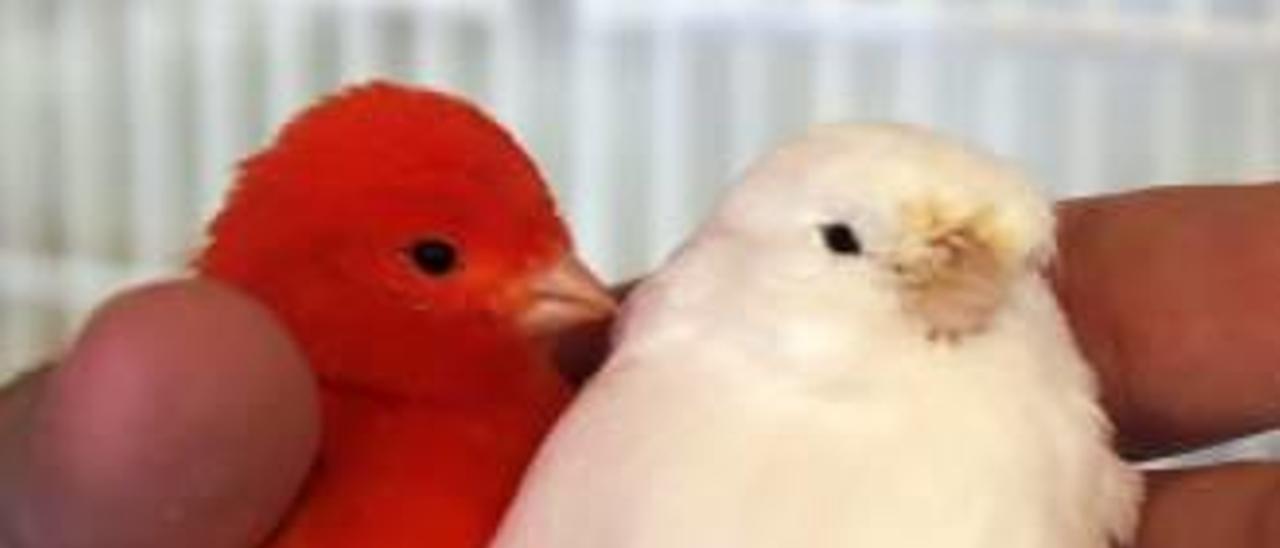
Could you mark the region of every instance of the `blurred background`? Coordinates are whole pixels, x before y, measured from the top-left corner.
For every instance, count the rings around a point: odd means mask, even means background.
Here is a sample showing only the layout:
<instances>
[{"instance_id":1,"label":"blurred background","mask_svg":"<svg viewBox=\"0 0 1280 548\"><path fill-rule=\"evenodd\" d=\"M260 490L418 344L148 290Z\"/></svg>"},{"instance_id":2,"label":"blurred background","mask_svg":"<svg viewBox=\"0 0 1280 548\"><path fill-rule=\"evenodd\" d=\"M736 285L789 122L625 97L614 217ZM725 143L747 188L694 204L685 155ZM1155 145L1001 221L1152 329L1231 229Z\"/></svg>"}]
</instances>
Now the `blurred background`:
<instances>
[{"instance_id":1,"label":"blurred background","mask_svg":"<svg viewBox=\"0 0 1280 548\"><path fill-rule=\"evenodd\" d=\"M888 119L925 123L981 142L1025 164L1060 197L1171 183L1280 179L1280 0L643 0L0 0L0 379L57 348L95 302L123 284L179 271L201 238L200 228L233 177L236 161L257 149L294 110L340 85L380 76L437 86L464 94L486 106L528 145L553 183L587 258L613 281L649 270L684 236L746 162L780 138L819 120ZM1280 454L1280 437L1247 443L1241 451Z\"/></svg>"}]
</instances>

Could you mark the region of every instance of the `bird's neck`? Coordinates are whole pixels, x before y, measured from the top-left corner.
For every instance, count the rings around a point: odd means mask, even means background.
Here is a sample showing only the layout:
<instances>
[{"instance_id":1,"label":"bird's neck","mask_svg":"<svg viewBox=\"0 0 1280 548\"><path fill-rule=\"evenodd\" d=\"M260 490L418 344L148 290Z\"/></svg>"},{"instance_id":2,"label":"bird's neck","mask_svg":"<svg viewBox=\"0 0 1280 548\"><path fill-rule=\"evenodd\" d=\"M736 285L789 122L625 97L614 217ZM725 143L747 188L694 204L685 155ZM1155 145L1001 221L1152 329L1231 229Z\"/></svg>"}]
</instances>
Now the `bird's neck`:
<instances>
[{"instance_id":1,"label":"bird's neck","mask_svg":"<svg viewBox=\"0 0 1280 548\"><path fill-rule=\"evenodd\" d=\"M540 405L537 399L564 390L564 382L556 370L547 347L499 320L482 316L445 321L430 315L385 311L338 318L295 317L291 323L299 334L308 358L321 381L340 390L379 396L373 399L412 400L416 408L453 408L477 406L515 406Z\"/></svg>"},{"instance_id":2,"label":"bird's neck","mask_svg":"<svg viewBox=\"0 0 1280 548\"><path fill-rule=\"evenodd\" d=\"M328 458L339 460L357 456L363 451L382 453L391 447L415 448L426 454L413 455L409 462L415 463L449 451L489 451L503 458L513 457L508 451L523 452L525 447L536 444L568 401L570 391L559 386L539 393L532 391L513 395L511 400L465 400L411 399L324 385L322 380L323 436L322 453ZM423 446L426 441L434 445Z\"/></svg>"},{"instance_id":3,"label":"bird's neck","mask_svg":"<svg viewBox=\"0 0 1280 548\"><path fill-rule=\"evenodd\" d=\"M296 511L283 529L274 548L308 548L336 542L325 536L340 522L344 537L374 539L379 547L420 546L421 539L432 539L430 545L446 547L475 547L486 546L539 443L567 399L567 393L537 404L484 407L449 406L434 402L394 400L322 388L323 438L319 459Z\"/></svg>"},{"instance_id":4,"label":"bird's neck","mask_svg":"<svg viewBox=\"0 0 1280 548\"><path fill-rule=\"evenodd\" d=\"M494 323L472 321L439 326L422 317L397 318L388 313L377 323L369 322L362 331L325 326L305 333L321 333L325 336L307 337L305 345L320 382L324 409L324 457L337 462L368 462L356 453L368 450L382 455L395 446L407 451L406 472L420 463L474 450L480 460L494 454L503 459L512 458L511 451L529 451L569 399L569 389L545 353L535 343ZM397 463L385 463L390 471L402 469Z\"/></svg>"}]
</instances>

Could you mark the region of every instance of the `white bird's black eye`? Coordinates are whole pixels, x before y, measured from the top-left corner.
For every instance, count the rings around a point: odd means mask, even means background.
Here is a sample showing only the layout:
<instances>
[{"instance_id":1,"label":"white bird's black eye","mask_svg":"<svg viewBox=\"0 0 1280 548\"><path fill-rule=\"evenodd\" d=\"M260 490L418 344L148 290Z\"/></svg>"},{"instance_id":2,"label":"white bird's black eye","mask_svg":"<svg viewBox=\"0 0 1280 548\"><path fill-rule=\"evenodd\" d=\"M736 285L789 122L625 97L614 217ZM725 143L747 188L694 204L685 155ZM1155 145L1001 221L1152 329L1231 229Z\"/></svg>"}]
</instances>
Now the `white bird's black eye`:
<instances>
[{"instance_id":1,"label":"white bird's black eye","mask_svg":"<svg viewBox=\"0 0 1280 548\"><path fill-rule=\"evenodd\" d=\"M850 226L844 223L829 223L821 226L820 228L824 244L832 253L844 255L860 255L862 251L862 245L857 236Z\"/></svg>"},{"instance_id":2,"label":"white bird's black eye","mask_svg":"<svg viewBox=\"0 0 1280 548\"><path fill-rule=\"evenodd\" d=\"M424 273L434 276L443 276L454 270L458 262L458 253L453 245L443 240L433 238L423 240L416 243L409 249L408 253L416 266Z\"/></svg>"}]
</instances>

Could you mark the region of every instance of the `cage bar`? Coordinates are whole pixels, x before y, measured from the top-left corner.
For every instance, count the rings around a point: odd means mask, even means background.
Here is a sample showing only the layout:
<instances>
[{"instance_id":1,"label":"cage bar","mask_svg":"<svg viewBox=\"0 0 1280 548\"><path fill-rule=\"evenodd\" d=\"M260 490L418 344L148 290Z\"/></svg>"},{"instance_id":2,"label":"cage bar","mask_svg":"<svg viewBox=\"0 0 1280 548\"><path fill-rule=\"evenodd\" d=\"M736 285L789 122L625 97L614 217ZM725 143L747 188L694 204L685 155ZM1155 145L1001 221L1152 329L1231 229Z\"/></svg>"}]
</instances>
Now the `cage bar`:
<instances>
[{"instance_id":1,"label":"cage bar","mask_svg":"<svg viewBox=\"0 0 1280 548\"><path fill-rule=\"evenodd\" d=\"M294 0L263 3L265 34L265 50L267 83L266 108L267 118L271 127L277 127L281 124L308 99L309 53L308 48L315 38L315 11L308 5Z\"/></svg>"},{"instance_id":2,"label":"cage bar","mask_svg":"<svg viewBox=\"0 0 1280 548\"><path fill-rule=\"evenodd\" d=\"M183 174L178 163L181 154L177 99L179 86L177 70L180 52L172 5L144 4L126 14L126 61L128 109L133 122L128 134L131 152L129 191L132 212L129 236L134 261L147 265L171 264L181 259L179 253L190 236L189 222L179 217L183 209L180 192ZM99 187L111 184L98 180Z\"/></svg>"},{"instance_id":3,"label":"cage bar","mask_svg":"<svg viewBox=\"0 0 1280 548\"><path fill-rule=\"evenodd\" d=\"M379 12L365 7L360 0L341 0L338 5L340 14L338 39L339 45L339 57L341 80L346 83L354 83L381 75L381 57L383 53L379 45L379 29L374 15Z\"/></svg>"},{"instance_id":4,"label":"cage bar","mask_svg":"<svg viewBox=\"0 0 1280 548\"><path fill-rule=\"evenodd\" d=\"M733 47L730 54L729 117L727 121L729 149L728 156L732 172L737 173L756 155L760 154L770 137L769 117L780 105L775 104L769 94L769 80L772 75L769 64L770 45L766 37L736 29L732 36Z\"/></svg>"},{"instance_id":5,"label":"cage bar","mask_svg":"<svg viewBox=\"0 0 1280 548\"><path fill-rule=\"evenodd\" d=\"M489 15L493 29L488 33L490 44L488 87L490 104L495 116L516 133L525 133L529 131L528 105L538 64L536 45L533 38L533 8L505 3Z\"/></svg>"},{"instance_id":6,"label":"cage bar","mask_svg":"<svg viewBox=\"0 0 1280 548\"><path fill-rule=\"evenodd\" d=\"M607 180L609 171L605 163L611 154L607 133L612 130L610 109L615 107L609 100L606 76L608 67L606 52L598 37L586 32L580 32L574 37L576 41L570 56L570 103L576 107L569 115L571 128L569 150L570 159L567 190L563 195L567 200L566 208L573 226L579 228L576 232L578 248L587 260L608 275L614 275L616 267L612 247L617 231L608 188L600 182Z\"/></svg>"},{"instance_id":7,"label":"cage bar","mask_svg":"<svg viewBox=\"0 0 1280 548\"><path fill-rule=\"evenodd\" d=\"M229 0L196 2L195 18L203 23L196 28L196 77L197 141L198 202L202 211L207 215L212 213L220 202L226 186L234 175L235 164L244 152L240 137L244 104L238 84L243 75L236 70L237 52L244 35L243 11L229 8Z\"/></svg>"},{"instance_id":8,"label":"cage bar","mask_svg":"<svg viewBox=\"0 0 1280 548\"><path fill-rule=\"evenodd\" d=\"M689 155L691 129L687 124L692 114L688 100L690 68L687 53L689 45L685 32L674 19L664 19L652 29L654 46L653 59L653 91L652 104L654 123L650 161L654 178L650 188L649 246L645 251L652 264L667 253L673 245L683 237L681 220L689 209L688 194L687 166L692 160Z\"/></svg>"}]
</instances>

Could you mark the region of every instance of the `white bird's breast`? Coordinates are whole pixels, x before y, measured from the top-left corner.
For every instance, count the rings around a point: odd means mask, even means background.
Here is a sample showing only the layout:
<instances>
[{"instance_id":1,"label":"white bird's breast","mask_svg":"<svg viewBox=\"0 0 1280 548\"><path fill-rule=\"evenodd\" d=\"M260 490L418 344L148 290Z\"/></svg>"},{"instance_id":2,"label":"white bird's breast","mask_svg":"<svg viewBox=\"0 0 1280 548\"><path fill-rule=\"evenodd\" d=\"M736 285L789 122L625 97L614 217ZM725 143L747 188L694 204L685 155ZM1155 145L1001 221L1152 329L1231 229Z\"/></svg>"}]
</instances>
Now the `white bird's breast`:
<instances>
[{"instance_id":1,"label":"white bird's breast","mask_svg":"<svg viewBox=\"0 0 1280 548\"><path fill-rule=\"evenodd\" d=\"M936 548L1105 548L1107 537L1097 511L1101 479L1115 463L1105 444L1105 426L1080 360L1054 327L1041 324L1017 336L997 337L948 350L895 351L861 358L878 360L865 376L853 375L839 384L806 384L788 379L785 367L754 362L777 359L761 346L708 343L693 332L668 334L672 339L626 344L565 417L539 457L495 546L505 547L608 548L781 548L785 547ZM823 364L815 369L859 368L859 363Z\"/></svg>"}]
</instances>

